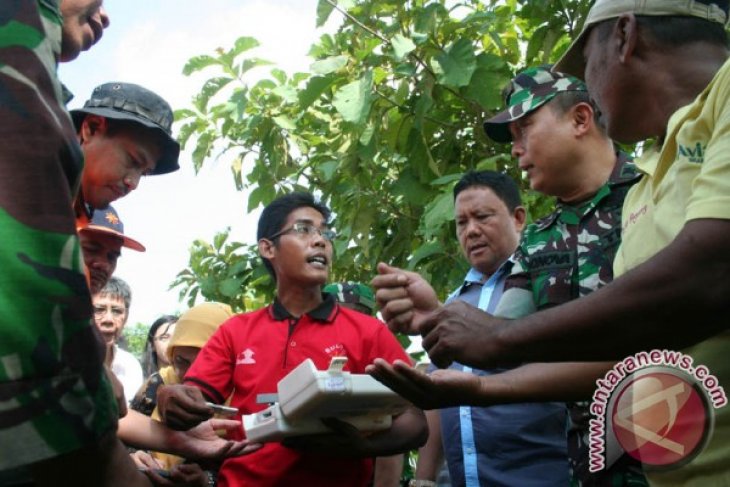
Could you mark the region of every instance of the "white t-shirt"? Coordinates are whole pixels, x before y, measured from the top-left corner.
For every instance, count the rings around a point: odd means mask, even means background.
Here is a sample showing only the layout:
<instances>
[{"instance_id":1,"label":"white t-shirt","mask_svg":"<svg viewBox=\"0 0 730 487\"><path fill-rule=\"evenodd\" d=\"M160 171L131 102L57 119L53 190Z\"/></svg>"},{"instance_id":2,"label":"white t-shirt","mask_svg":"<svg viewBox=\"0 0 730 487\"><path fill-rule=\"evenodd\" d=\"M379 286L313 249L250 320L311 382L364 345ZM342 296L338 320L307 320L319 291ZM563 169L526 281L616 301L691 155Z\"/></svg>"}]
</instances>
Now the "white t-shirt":
<instances>
[{"instance_id":1,"label":"white t-shirt","mask_svg":"<svg viewBox=\"0 0 730 487\"><path fill-rule=\"evenodd\" d=\"M112 371L122 384L127 403L130 403L134 396L142 386L144 378L142 368L140 362L130 353L116 346L112 366Z\"/></svg>"}]
</instances>

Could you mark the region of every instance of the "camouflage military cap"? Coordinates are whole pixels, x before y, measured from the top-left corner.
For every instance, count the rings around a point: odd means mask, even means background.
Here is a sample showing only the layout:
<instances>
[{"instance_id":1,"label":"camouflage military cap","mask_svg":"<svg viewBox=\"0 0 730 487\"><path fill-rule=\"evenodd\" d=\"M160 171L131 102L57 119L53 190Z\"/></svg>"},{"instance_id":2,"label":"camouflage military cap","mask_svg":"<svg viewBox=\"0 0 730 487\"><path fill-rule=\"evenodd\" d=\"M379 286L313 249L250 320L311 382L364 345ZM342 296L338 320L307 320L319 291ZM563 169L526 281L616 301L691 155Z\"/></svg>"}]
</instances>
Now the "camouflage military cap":
<instances>
[{"instance_id":1,"label":"camouflage military cap","mask_svg":"<svg viewBox=\"0 0 730 487\"><path fill-rule=\"evenodd\" d=\"M323 292L335 294L339 302L349 304L359 304L369 309L371 314L375 309L375 301L374 294L371 288L361 283L348 283L329 284L323 288Z\"/></svg>"},{"instance_id":2,"label":"camouflage military cap","mask_svg":"<svg viewBox=\"0 0 730 487\"><path fill-rule=\"evenodd\" d=\"M580 91L587 91L585 84L577 78L552 71L550 66L545 65L526 69L513 78L506 90L505 103L507 108L484 123L484 128L488 136L495 141L506 143L512 140L508 125L509 123L526 115L545 104L561 92Z\"/></svg>"}]
</instances>

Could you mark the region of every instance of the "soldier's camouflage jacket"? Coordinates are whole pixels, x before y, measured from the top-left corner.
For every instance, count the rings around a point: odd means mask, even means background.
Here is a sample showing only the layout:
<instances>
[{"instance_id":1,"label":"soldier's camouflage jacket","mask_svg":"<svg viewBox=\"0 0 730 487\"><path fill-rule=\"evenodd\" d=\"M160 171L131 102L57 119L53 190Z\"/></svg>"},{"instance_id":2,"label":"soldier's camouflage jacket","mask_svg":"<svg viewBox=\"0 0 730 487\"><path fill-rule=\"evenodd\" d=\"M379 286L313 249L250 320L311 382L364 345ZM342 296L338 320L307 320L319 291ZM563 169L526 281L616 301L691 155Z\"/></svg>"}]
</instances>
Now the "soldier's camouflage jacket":
<instances>
[{"instance_id":1,"label":"soldier's camouflage jacket","mask_svg":"<svg viewBox=\"0 0 730 487\"><path fill-rule=\"evenodd\" d=\"M91 303L83 271L80 249L75 230L72 200L78 186L83 160L72 123L64 105L61 87L56 75L56 65L61 46L61 18L57 2L49 0L2 0L0 7L0 471L53 457L96 442L100 436L115 427L117 410L112 391L102 369L103 357L91 321Z\"/></svg>"},{"instance_id":2,"label":"soldier's camouflage jacket","mask_svg":"<svg viewBox=\"0 0 730 487\"><path fill-rule=\"evenodd\" d=\"M607 183L589 200L577 205L570 205L558 202L556 211L526 227L514 258L515 264L505 286L505 292L496 313L503 316L516 317L562 304L592 293L613 280L613 259L620 243L621 213L624 199L629 189L639 178L635 167L624 154L619 153L616 166ZM589 474L587 437L589 416L588 403L568 404L571 422L568 434L568 446L571 468L571 486L648 486L642 474L640 464L626 455L609 470L595 474Z\"/></svg>"}]
</instances>

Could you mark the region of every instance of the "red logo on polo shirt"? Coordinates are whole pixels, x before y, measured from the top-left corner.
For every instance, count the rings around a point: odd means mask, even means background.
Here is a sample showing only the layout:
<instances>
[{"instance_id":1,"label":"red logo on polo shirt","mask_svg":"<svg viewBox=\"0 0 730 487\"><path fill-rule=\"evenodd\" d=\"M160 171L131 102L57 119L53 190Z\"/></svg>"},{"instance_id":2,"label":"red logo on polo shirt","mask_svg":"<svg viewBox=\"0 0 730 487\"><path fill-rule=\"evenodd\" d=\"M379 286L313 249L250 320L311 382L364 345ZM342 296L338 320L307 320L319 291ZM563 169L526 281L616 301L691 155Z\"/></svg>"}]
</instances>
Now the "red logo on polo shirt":
<instances>
[{"instance_id":1,"label":"red logo on polo shirt","mask_svg":"<svg viewBox=\"0 0 730 487\"><path fill-rule=\"evenodd\" d=\"M346 356L346 351L344 345L341 343L337 343L327 347L323 350L331 357L339 357Z\"/></svg>"},{"instance_id":2,"label":"red logo on polo shirt","mask_svg":"<svg viewBox=\"0 0 730 487\"><path fill-rule=\"evenodd\" d=\"M253 357L255 352L248 348L241 352L236 361L236 365L244 364L245 365L255 364L257 362Z\"/></svg>"}]
</instances>

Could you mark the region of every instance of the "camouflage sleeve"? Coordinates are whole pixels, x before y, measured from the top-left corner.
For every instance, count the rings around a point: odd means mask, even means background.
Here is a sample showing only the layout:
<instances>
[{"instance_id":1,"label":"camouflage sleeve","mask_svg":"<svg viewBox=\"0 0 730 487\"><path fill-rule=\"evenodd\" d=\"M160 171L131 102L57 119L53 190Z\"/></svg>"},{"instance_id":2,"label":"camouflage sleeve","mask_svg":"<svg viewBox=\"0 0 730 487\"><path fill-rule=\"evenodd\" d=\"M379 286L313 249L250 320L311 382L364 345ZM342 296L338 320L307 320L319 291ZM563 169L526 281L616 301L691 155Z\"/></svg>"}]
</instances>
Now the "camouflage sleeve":
<instances>
[{"instance_id":1,"label":"camouflage sleeve","mask_svg":"<svg viewBox=\"0 0 730 487\"><path fill-rule=\"evenodd\" d=\"M506 280L503 294L495 310L494 314L498 316L513 319L519 318L535 312L536 308L533 297L531 277L527 269L527 262L528 256L524 249L524 239L518 248L512 258L514 262L510 274Z\"/></svg>"},{"instance_id":2,"label":"camouflage sleeve","mask_svg":"<svg viewBox=\"0 0 730 487\"><path fill-rule=\"evenodd\" d=\"M61 41L61 18L56 3L49 0L0 2L0 139L4 140L0 153L0 277L0 445L11 445L0 456L0 471L46 459L90 445L116 425L116 406L111 388L102 370L102 357L97 335L90 321L90 299L82 270L82 262L71 205L82 167L82 157L69 116L62 102L60 84L56 75L56 61Z\"/></svg>"}]
</instances>

